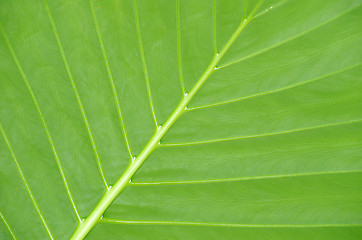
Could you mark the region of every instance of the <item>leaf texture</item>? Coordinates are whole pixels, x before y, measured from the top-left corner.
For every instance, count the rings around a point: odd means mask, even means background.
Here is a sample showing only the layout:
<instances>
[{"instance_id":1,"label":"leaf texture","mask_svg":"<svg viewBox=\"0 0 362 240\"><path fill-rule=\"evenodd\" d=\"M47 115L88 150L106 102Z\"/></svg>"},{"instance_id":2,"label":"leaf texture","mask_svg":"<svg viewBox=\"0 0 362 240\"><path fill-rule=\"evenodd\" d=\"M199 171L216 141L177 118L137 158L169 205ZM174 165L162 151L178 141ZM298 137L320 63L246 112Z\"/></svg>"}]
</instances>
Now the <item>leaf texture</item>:
<instances>
[{"instance_id":1,"label":"leaf texture","mask_svg":"<svg viewBox=\"0 0 362 240\"><path fill-rule=\"evenodd\" d=\"M109 1L89 0L16 0L0 2L0 197L0 239L237 239L336 239L356 240L362 235L362 151L361 10L361 0L264 0L113 0Z\"/></svg>"}]
</instances>

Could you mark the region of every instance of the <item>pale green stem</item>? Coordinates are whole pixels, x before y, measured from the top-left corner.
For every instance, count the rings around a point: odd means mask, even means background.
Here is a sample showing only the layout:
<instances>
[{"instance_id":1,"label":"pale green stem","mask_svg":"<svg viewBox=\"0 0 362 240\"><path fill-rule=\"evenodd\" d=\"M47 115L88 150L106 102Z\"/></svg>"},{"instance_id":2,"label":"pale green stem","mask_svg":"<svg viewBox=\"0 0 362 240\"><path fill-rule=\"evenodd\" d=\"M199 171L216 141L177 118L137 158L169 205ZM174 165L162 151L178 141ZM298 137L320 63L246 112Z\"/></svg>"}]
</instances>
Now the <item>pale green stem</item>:
<instances>
[{"instance_id":1,"label":"pale green stem","mask_svg":"<svg viewBox=\"0 0 362 240\"><path fill-rule=\"evenodd\" d=\"M83 239L93 227L102 217L103 214L114 200L129 183L132 177L151 153L155 150L163 137L179 117L185 112L187 105L216 68L220 60L235 41L251 20L256 11L263 1L260 1L258 5L247 19L243 20L218 55L215 55L210 64L189 93L185 95L182 100L167 120L156 132L139 155L132 161L123 174L117 181L114 186L109 189L108 190L86 220L80 223L80 224L73 234L70 240L76 240Z\"/></svg>"}]
</instances>

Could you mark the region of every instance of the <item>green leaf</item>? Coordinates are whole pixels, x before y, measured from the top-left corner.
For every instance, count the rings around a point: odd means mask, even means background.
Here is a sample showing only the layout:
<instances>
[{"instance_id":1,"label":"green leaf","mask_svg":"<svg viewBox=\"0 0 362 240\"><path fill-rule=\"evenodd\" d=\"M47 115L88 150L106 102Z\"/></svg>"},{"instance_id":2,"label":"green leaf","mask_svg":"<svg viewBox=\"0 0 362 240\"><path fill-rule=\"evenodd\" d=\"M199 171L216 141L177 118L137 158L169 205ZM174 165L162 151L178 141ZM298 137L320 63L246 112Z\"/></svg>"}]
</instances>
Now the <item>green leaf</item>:
<instances>
[{"instance_id":1,"label":"green leaf","mask_svg":"<svg viewBox=\"0 0 362 240\"><path fill-rule=\"evenodd\" d=\"M0 239L7 239L218 239L297 239L355 240L362 236L362 83L361 46L362 12L360 0L226 0L89 0L15 0L0 2L0 162Z\"/></svg>"}]
</instances>

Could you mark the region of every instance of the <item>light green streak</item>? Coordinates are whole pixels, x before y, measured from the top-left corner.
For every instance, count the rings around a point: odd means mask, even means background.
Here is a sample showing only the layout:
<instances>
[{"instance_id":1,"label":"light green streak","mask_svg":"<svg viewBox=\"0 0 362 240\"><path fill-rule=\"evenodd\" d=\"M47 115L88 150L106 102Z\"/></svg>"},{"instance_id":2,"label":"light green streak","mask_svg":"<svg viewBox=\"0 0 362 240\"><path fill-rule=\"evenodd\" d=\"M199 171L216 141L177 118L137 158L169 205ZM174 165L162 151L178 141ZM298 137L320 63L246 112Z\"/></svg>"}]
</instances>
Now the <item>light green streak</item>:
<instances>
[{"instance_id":1,"label":"light green streak","mask_svg":"<svg viewBox=\"0 0 362 240\"><path fill-rule=\"evenodd\" d=\"M155 133L146 145L142 151L127 168L121 177L117 181L114 186L109 189L102 198L86 220L80 223L80 224L73 234L70 240L79 240L84 238L93 227L93 226L99 222L103 214L110 205L120 193L124 189L127 187L132 177L148 157L158 146L163 137L179 117L184 113L187 108L187 105L214 71L218 63L248 24L252 19L253 16L264 0L261 0L254 10L252 12L249 17L240 23L240 24L218 55L215 55L208 67L189 93L184 97L167 120Z\"/></svg>"}]
</instances>

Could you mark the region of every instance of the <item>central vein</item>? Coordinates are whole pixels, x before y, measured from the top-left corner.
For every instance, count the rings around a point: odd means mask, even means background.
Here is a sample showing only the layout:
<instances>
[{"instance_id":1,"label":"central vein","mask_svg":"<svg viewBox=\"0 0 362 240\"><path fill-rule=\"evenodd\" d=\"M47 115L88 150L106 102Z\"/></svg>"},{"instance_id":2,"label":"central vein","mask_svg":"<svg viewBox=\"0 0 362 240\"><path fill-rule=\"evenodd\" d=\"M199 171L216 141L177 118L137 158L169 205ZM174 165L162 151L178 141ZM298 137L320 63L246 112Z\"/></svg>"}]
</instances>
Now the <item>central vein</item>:
<instances>
[{"instance_id":1,"label":"central vein","mask_svg":"<svg viewBox=\"0 0 362 240\"><path fill-rule=\"evenodd\" d=\"M230 38L221 51L214 56L211 62L205 71L188 94L185 94L184 98L180 102L165 123L161 127L160 126L141 152L131 163L127 168L123 174L117 181L113 187L109 188L87 219L80 223L78 227L72 235L71 240L83 239L93 227L101 218L106 210L114 200L129 183L132 177L141 166L147 158L157 147L163 137L175 122L186 110L188 104L206 81L216 69L218 63L248 24L252 19L255 13L263 1L261 0L251 13L248 18L244 19Z\"/></svg>"}]
</instances>

